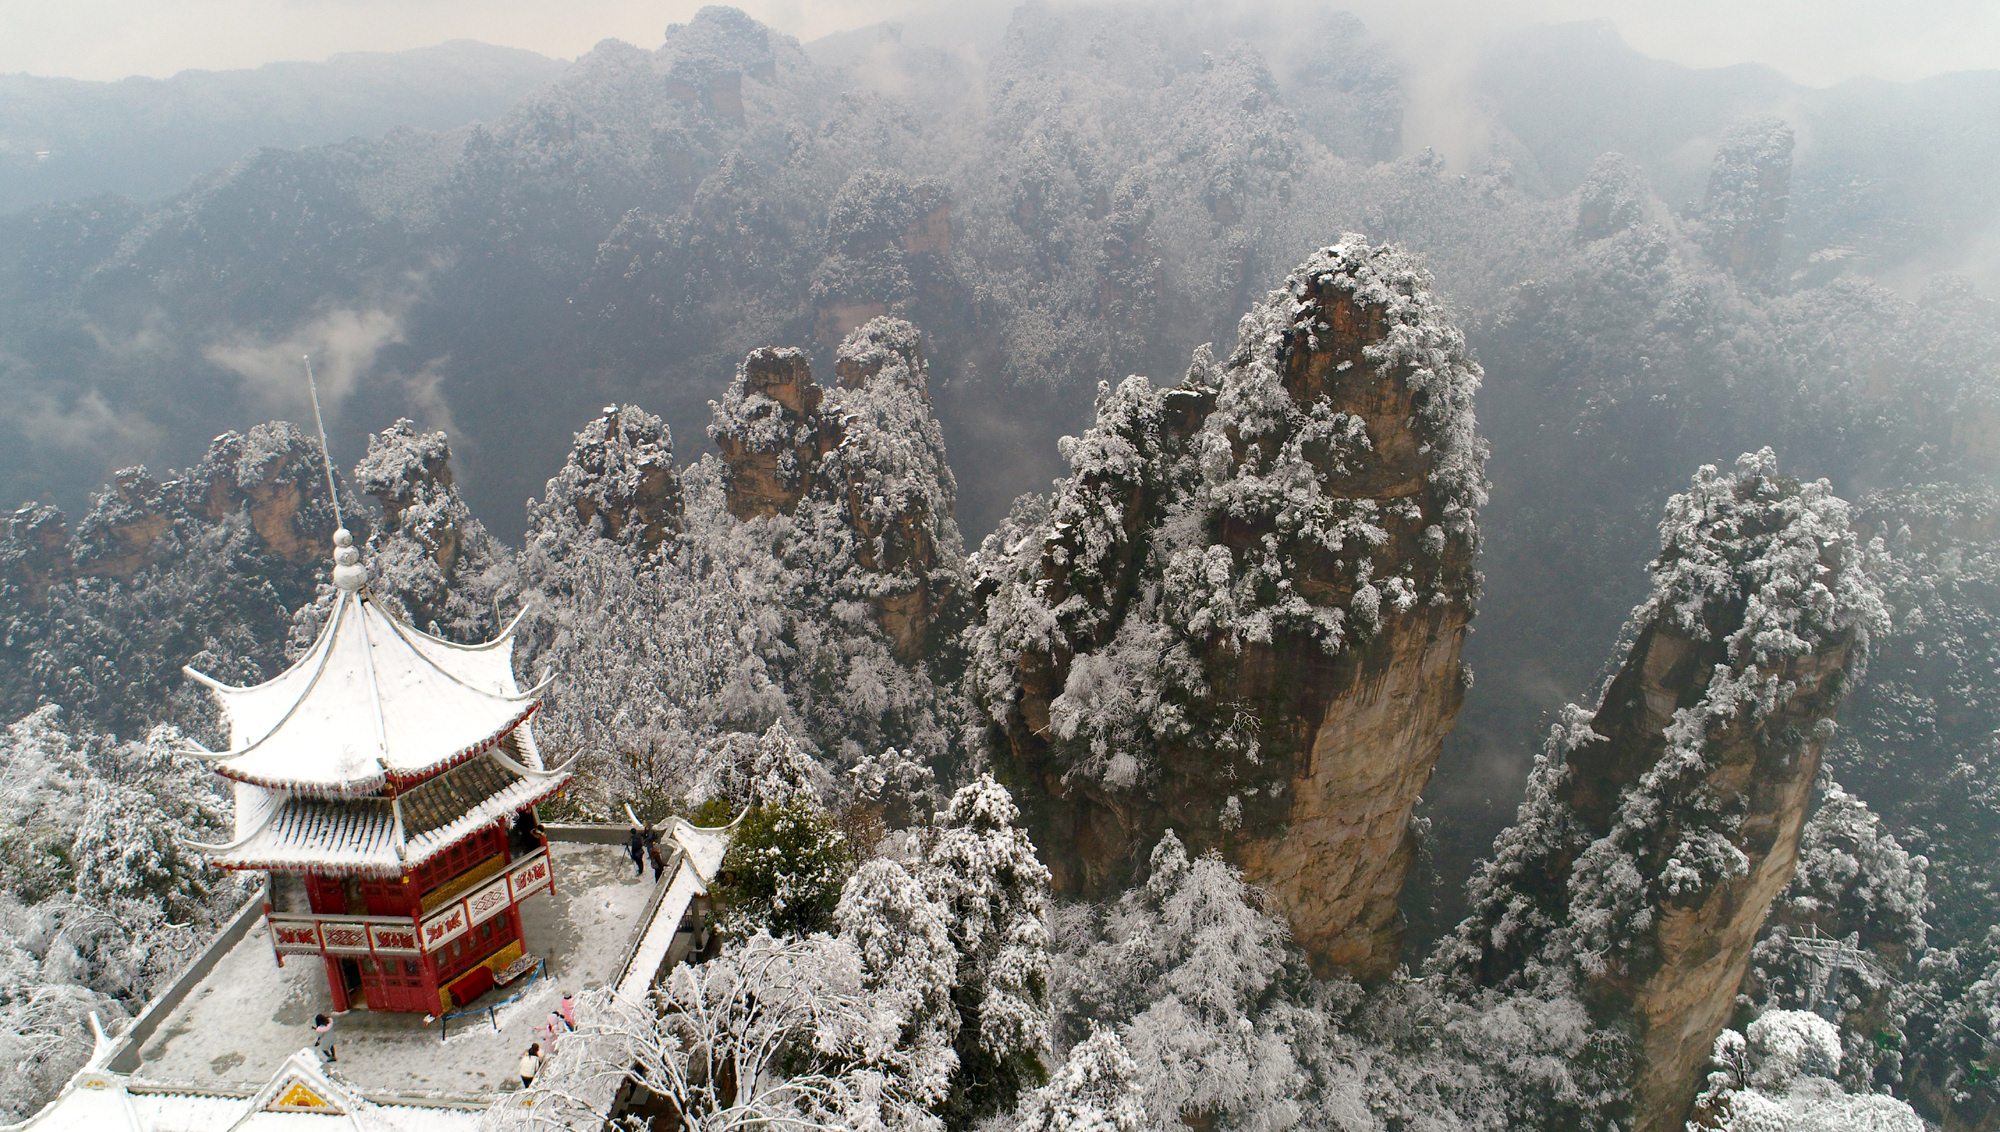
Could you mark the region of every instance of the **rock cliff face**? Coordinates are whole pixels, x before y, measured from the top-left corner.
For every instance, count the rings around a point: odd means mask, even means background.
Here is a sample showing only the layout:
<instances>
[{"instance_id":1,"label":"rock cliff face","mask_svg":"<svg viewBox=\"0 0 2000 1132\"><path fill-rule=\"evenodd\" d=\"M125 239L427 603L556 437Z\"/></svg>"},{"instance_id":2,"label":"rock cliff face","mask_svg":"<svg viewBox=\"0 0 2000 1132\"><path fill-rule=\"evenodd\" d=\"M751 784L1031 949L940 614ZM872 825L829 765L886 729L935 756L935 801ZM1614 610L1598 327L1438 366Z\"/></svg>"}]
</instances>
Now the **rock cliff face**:
<instances>
[{"instance_id":1,"label":"rock cliff face","mask_svg":"<svg viewBox=\"0 0 2000 1132\"><path fill-rule=\"evenodd\" d=\"M66 518L61 510L52 506L30 503L21 507L9 518L4 538L0 538L0 584L18 588L30 602L39 602L50 585L68 580L75 575Z\"/></svg>"},{"instance_id":2,"label":"rock cliff face","mask_svg":"<svg viewBox=\"0 0 2000 1132\"><path fill-rule=\"evenodd\" d=\"M1769 449L1741 459L1733 476L1704 467L1689 492L1669 502L1652 596L1633 613L1628 654L1593 711L1571 707L1537 766L1520 819L1473 882L1474 909L1442 963L1462 987L1492 986L1580 994L1598 1022L1628 1038L1612 1075L1630 1086L1630 1125L1641 1132L1680 1129L1703 1079L1713 1042L1730 1015L1771 902L1792 879L1813 782L1850 674L1887 618L1848 524L1848 508L1821 482L1803 485L1777 475Z\"/></svg>"},{"instance_id":3,"label":"rock cliff face","mask_svg":"<svg viewBox=\"0 0 2000 1132\"><path fill-rule=\"evenodd\" d=\"M957 487L945 458L943 434L930 406L927 367L916 328L898 319L875 318L845 337L836 351L837 386L829 391L815 382L804 354L792 349L761 349L749 355L724 400L715 403L710 433L723 452L726 507L737 518L789 517L798 539L789 554L812 570L829 572L828 583L846 600L863 600L901 662L934 659L940 626L962 603L968 589L960 536L952 516Z\"/></svg>"},{"instance_id":4,"label":"rock cliff face","mask_svg":"<svg viewBox=\"0 0 2000 1132\"><path fill-rule=\"evenodd\" d=\"M1706 242L1715 258L1739 279L1760 280L1772 275L1782 251L1788 210L1794 136L1789 126L1775 119L1753 119L1733 127L1724 137L1715 156L1702 217L1708 229Z\"/></svg>"},{"instance_id":5,"label":"rock cliff face","mask_svg":"<svg viewBox=\"0 0 2000 1132\"><path fill-rule=\"evenodd\" d=\"M514 602L519 581L512 555L472 515L454 489L448 438L442 431L423 431L406 418L369 437L367 452L354 469L355 484L381 504L385 529L368 540L365 557L371 570L371 586L377 598L400 604L403 619L421 628L430 628L461 641L483 641L500 627L499 609Z\"/></svg>"},{"instance_id":6,"label":"rock cliff face","mask_svg":"<svg viewBox=\"0 0 2000 1132\"><path fill-rule=\"evenodd\" d=\"M242 434L230 431L214 439L200 462L184 473L161 482L140 466L120 471L77 526L73 541L60 510L30 503L9 520L5 549L0 549L8 577L37 601L49 585L79 577L100 577L127 580L156 560L156 545L172 531L211 526L240 515L255 534L254 547L286 566L316 568L331 559L332 508L326 498L326 479L318 442L287 422L269 422Z\"/></svg>"},{"instance_id":7,"label":"rock cliff face","mask_svg":"<svg viewBox=\"0 0 2000 1132\"><path fill-rule=\"evenodd\" d=\"M642 557L651 554L684 525L684 503L680 480L674 464L671 432L663 420L637 407L613 405L578 433L564 468L547 484L544 506L567 506L577 527L629 545Z\"/></svg>"},{"instance_id":8,"label":"rock cliff face","mask_svg":"<svg viewBox=\"0 0 2000 1132\"><path fill-rule=\"evenodd\" d=\"M881 170L863 170L854 174L835 196L828 213L825 255L812 273L810 289L815 311L815 335L823 345L832 345L873 318L889 315L912 316L919 301L950 302L954 289L946 277L945 267L951 244L951 204L948 192L940 183L926 180L911 181Z\"/></svg>"},{"instance_id":9,"label":"rock cliff face","mask_svg":"<svg viewBox=\"0 0 2000 1132\"><path fill-rule=\"evenodd\" d=\"M717 407L718 420L709 429L728 468L727 507L739 520L792 513L815 483L819 459L838 443L838 421L820 414L825 392L813 379L804 351L793 348L762 348L751 353L740 368L737 382L726 396L728 420Z\"/></svg>"},{"instance_id":10,"label":"rock cliff face","mask_svg":"<svg viewBox=\"0 0 2000 1132\"><path fill-rule=\"evenodd\" d=\"M1219 849L1273 896L1298 938L1322 963L1368 977L1387 974L1399 962L1402 931L1394 903L1415 852L1408 818L1464 696L1459 652L1477 588L1475 511L1485 490L1470 404L1480 372L1428 293L1428 277L1399 253L1352 238L1317 254L1244 320L1237 350L1222 364L1199 350L1184 383L1162 391L1139 377L1100 392L1096 426L1063 446L1074 472L1047 501L1025 501L977 557L987 621L978 637L980 691L996 724L1000 758L1034 819L1034 834L1062 889L1098 898L1122 888L1167 827L1196 849Z\"/></svg>"}]
</instances>

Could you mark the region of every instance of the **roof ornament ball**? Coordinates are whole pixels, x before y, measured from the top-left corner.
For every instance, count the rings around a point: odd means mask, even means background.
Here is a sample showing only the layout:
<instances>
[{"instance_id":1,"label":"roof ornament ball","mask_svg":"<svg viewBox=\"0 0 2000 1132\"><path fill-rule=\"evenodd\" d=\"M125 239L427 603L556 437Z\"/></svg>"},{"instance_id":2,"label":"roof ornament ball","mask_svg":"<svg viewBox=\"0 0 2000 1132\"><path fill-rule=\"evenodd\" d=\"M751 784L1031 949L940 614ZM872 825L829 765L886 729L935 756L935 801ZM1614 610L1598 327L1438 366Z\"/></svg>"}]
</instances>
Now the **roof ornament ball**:
<instances>
[{"instance_id":1,"label":"roof ornament ball","mask_svg":"<svg viewBox=\"0 0 2000 1132\"><path fill-rule=\"evenodd\" d=\"M352 534L343 527L334 533L336 549L334 555L335 565L332 574L333 584L341 591L351 593L360 590L366 583L368 575L367 568L361 563L359 550L355 547Z\"/></svg>"}]
</instances>

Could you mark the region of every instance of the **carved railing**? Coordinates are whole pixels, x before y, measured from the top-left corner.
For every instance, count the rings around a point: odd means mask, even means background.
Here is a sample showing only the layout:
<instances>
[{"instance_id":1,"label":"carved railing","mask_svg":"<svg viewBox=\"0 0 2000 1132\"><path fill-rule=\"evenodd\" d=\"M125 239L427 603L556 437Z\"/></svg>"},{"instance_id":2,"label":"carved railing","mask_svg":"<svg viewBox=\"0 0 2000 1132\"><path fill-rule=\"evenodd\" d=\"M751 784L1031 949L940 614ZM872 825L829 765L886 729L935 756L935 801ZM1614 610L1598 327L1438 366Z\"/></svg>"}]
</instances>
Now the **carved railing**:
<instances>
[{"instance_id":1,"label":"carved railing","mask_svg":"<svg viewBox=\"0 0 2000 1132\"><path fill-rule=\"evenodd\" d=\"M347 957L374 956L404 958L437 951L459 937L533 895L554 890L552 861L546 849L540 849L512 862L490 879L417 916L378 916L329 914L266 913L276 954L320 954Z\"/></svg>"}]
</instances>

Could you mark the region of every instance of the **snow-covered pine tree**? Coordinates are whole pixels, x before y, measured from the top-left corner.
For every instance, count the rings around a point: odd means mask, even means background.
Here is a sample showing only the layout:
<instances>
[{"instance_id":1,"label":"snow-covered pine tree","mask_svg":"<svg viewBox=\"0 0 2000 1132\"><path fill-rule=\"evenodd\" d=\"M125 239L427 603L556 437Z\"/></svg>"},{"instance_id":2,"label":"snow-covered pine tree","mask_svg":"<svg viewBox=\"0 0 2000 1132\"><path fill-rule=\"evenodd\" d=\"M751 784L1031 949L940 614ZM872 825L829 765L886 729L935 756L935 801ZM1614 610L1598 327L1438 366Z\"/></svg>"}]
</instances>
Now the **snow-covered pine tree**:
<instances>
[{"instance_id":1,"label":"snow-covered pine tree","mask_svg":"<svg viewBox=\"0 0 2000 1132\"><path fill-rule=\"evenodd\" d=\"M931 896L922 880L896 861L880 858L863 863L848 881L834 915L841 935L860 957L863 988L875 996L871 1001L879 1031L892 1039L865 1052L867 1062L898 1075L910 1092L932 1106L948 1097L958 1060L954 1045L961 1019L953 998L959 963L946 908Z\"/></svg>"},{"instance_id":2,"label":"snow-covered pine tree","mask_svg":"<svg viewBox=\"0 0 2000 1132\"><path fill-rule=\"evenodd\" d=\"M1138 1064L1124 1047L1115 1030L1100 1027L1071 1049L1068 1059L1052 1074L1049 1084L1035 1091L1023 1102L1016 1132L1138 1132L1147 1127L1146 1092Z\"/></svg>"},{"instance_id":3,"label":"snow-covered pine tree","mask_svg":"<svg viewBox=\"0 0 2000 1132\"><path fill-rule=\"evenodd\" d=\"M244 895L236 883L220 880L177 839L222 837L228 818L210 774L173 754L179 734L161 727L143 742L122 742L66 728L60 709L50 705L12 723L0 737L0 1066L0 1113L14 1119L34 1110L68 1079L92 1049L87 1014L99 1013L108 1029L138 1011L163 981L172 977Z\"/></svg>"},{"instance_id":4,"label":"snow-covered pine tree","mask_svg":"<svg viewBox=\"0 0 2000 1132\"><path fill-rule=\"evenodd\" d=\"M1114 1029L1137 1063L1134 1073L1150 1127L1165 1127L1196 1120L1214 1128L1281 1127L1300 1116L1301 1073L1282 1016L1290 981L1309 978L1282 922L1263 910L1263 896L1213 852L1192 861L1170 830L1152 851L1148 879L1106 910L1087 948L1058 962L1054 996L1059 1009L1058 1034L1081 1047L1089 1043L1080 1030Z\"/></svg>"},{"instance_id":5,"label":"snow-covered pine tree","mask_svg":"<svg viewBox=\"0 0 2000 1132\"><path fill-rule=\"evenodd\" d=\"M1043 1083L1049 1019L1049 941L1044 920L1048 875L1026 833L1016 825L1019 813L1006 788L984 773L957 792L939 818L941 827L927 852L921 878L945 913L957 959L951 998L959 1017L954 1046L959 1061L943 1110L948 1128L961 1129L1013 1106L1021 1093Z\"/></svg>"}]
</instances>

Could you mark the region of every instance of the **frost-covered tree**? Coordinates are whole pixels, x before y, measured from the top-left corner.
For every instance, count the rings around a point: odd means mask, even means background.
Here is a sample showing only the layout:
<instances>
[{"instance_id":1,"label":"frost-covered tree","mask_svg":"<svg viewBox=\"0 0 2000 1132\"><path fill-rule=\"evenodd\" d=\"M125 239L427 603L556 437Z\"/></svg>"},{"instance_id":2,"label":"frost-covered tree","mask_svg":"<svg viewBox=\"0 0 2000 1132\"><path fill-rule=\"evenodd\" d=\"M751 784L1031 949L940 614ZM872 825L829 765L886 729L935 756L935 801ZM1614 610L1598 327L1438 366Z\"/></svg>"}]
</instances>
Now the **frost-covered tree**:
<instances>
[{"instance_id":1,"label":"frost-covered tree","mask_svg":"<svg viewBox=\"0 0 2000 1132\"><path fill-rule=\"evenodd\" d=\"M1057 910L1054 985L1058 1041L1075 1041L1086 1028L1115 1033L1134 1056L1138 1098L1148 1128L1196 1124L1219 1129L1342 1128L1380 1130L1407 1127L1486 1129L1555 1127L1613 1101L1619 1085L1594 1068L1605 1057L1605 1037L1575 993L1552 987L1535 994L1491 992L1466 998L1444 993L1436 979L1415 980L1401 972L1368 989L1342 977L1317 979L1281 922L1264 909L1261 895L1212 854L1191 862L1176 839L1166 838L1155 848L1149 879L1106 909L1076 904Z\"/></svg>"},{"instance_id":2,"label":"frost-covered tree","mask_svg":"<svg viewBox=\"0 0 2000 1132\"><path fill-rule=\"evenodd\" d=\"M796 803L824 810L834 799L834 782L829 773L781 720L772 724L762 735L729 732L704 745L698 777L688 799L696 804L714 800L726 801L734 811L757 807L781 807Z\"/></svg>"},{"instance_id":3,"label":"frost-covered tree","mask_svg":"<svg viewBox=\"0 0 2000 1132\"><path fill-rule=\"evenodd\" d=\"M892 1039L866 1051L867 1062L894 1072L914 1095L933 1105L947 1097L958 1062L954 1044L961 1018L952 997L959 967L946 908L931 897L923 882L894 860L878 859L863 863L847 883L835 912L839 933L860 957L863 988L874 996L870 1001L878 1031Z\"/></svg>"},{"instance_id":4,"label":"frost-covered tree","mask_svg":"<svg viewBox=\"0 0 2000 1132\"><path fill-rule=\"evenodd\" d=\"M1931 950L1920 963L1913 997L1921 1007L1910 1012L1909 1032L1912 1055L1904 1073L1911 1083L1907 1094L1931 1115L1971 1128L2000 1112L2000 1005L2000 925L1989 929L1982 938Z\"/></svg>"},{"instance_id":5,"label":"frost-covered tree","mask_svg":"<svg viewBox=\"0 0 2000 1132\"><path fill-rule=\"evenodd\" d=\"M1146 1091L1138 1064L1123 1046L1115 1030L1101 1027L1071 1049L1068 1059L1052 1074L1049 1084L1033 1092L1024 1103L1016 1132L1138 1132L1147 1127Z\"/></svg>"},{"instance_id":6,"label":"frost-covered tree","mask_svg":"<svg viewBox=\"0 0 2000 1132\"><path fill-rule=\"evenodd\" d=\"M568 473L551 481L548 495L531 509L531 528L520 560L529 601L538 611L522 663L539 678L555 677L539 727L543 741L559 759L580 758L581 780L561 803L600 820L616 820L628 801L650 812L722 792L740 808L752 803L730 786L706 785L716 769L739 765L716 750L739 730L763 731L791 713L773 669L783 655L783 617L769 606L782 581L782 567L758 547L719 533L733 530L709 465L698 465L678 482L688 495L682 534L663 534L656 551L646 554L648 511L612 501L601 478L592 491L579 491ZM636 473L642 494L658 455L635 443L633 451L603 457ZM651 428L629 407L619 414L624 434ZM609 537L612 513L622 515L619 537ZM578 519L588 501L594 501L588 525ZM576 465L596 464L596 458L572 456Z\"/></svg>"},{"instance_id":7,"label":"frost-covered tree","mask_svg":"<svg viewBox=\"0 0 2000 1132\"><path fill-rule=\"evenodd\" d=\"M1869 801L1900 843L1928 858L1931 945L1945 947L1976 940L2000 918L2000 861L1988 850L2000 831L2000 779L1995 776L1995 736L2000 727L2000 549L1989 534L2000 500L1990 489L1934 485L1867 496L1857 508L1857 526L1885 539L1890 554L1879 568L1895 628L1877 644L1867 679L1856 692L1833 757L1842 782Z\"/></svg>"},{"instance_id":8,"label":"frost-covered tree","mask_svg":"<svg viewBox=\"0 0 2000 1132\"><path fill-rule=\"evenodd\" d=\"M956 792L926 853L922 879L945 914L957 960L951 998L959 1019L954 1046L959 1062L944 1109L949 1127L960 1128L1012 1106L1022 1091L1043 1083L1049 1016L1049 941L1044 920L1048 873L1018 822L1019 813L1006 789L986 774Z\"/></svg>"},{"instance_id":9,"label":"frost-covered tree","mask_svg":"<svg viewBox=\"0 0 2000 1132\"><path fill-rule=\"evenodd\" d=\"M797 791L784 800L754 806L735 823L719 875L716 894L722 907L722 929L740 937L763 931L781 937L797 937L831 930L843 890L855 866L855 849L826 808L808 791Z\"/></svg>"},{"instance_id":10,"label":"frost-covered tree","mask_svg":"<svg viewBox=\"0 0 2000 1132\"><path fill-rule=\"evenodd\" d=\"M1761 1014L1742 1031L1724 1030L1716 1040L1712 1060L1715 1065L1689 1126L1726 1132L1918 1132L1927 1126L1906 1103L1876 1093L1847 1094L1834 1078L1839 1075L1843 1057L1840 1037L1834 1025L1808 1011L1772 1010Z\"/></svg>"},{"instance_id":11,"label":"frost-covered tree","mask_svg":"<svg viewBox=\"0 0 2000 1132\"><path fill-rule=\"evenodd\" d=\"M1146 883L1126 893L1090 934L1098 938L1059 965L1055 996L1060 1008L1059 1035L1078 1042L1085 1027L1113 1026L1136 1062L1144 1109L1152 1127L1199 1119L1214 1127L1282 1127L1298 1115L1299 1070L1289 1037L1267 1012L1284 1000L1286 977L1299 978L1285 925L1261 908L1261 894L1244 883L1240 874L1212 853L1191 861L1171 830L1153 850Z\"/></svg>"},{"instance_id":12,"label":"frost-covered tree","mask_svg":"<svg viewBox=\"0 0 2000 1132\"><path fill-rule=\"evenodd\" d=\"M179 839L213 839L227 826L225 807L206 770L177 757L178 732L160 727L144 742L123 742L66 729L58 708L47 706L11 724L0 739L0 1065L0 1112L21 1117L54 1094L92 1049L86 1015L97 1012L108 1028L137 1011L161 982L172 976L242 896L236 883L220 880Z\"/></svg>"},{"instance_id":13,"label":"frost-covered tree","mask_svg":"<svg viewBox=\"0 0 2000 1132\"><path fill-rule=\"evenodd\" d=\"M600 989L578 996L578 1030L565 1036L521 1104L496 1106L491 1116L499 1127L602 1125L628 1079L671 1108L685 1132L717 1132L758 1126L818 1130L874 1129L934 1132L940 1124L899 1076L870 1064L866 1052L894 1042L863 983L861 959L844 940L824 935L779 942L762 935L731 945L718 957L698 965L676 965L649 997L635 1001Z\"/></svg>"}]
</instances>

